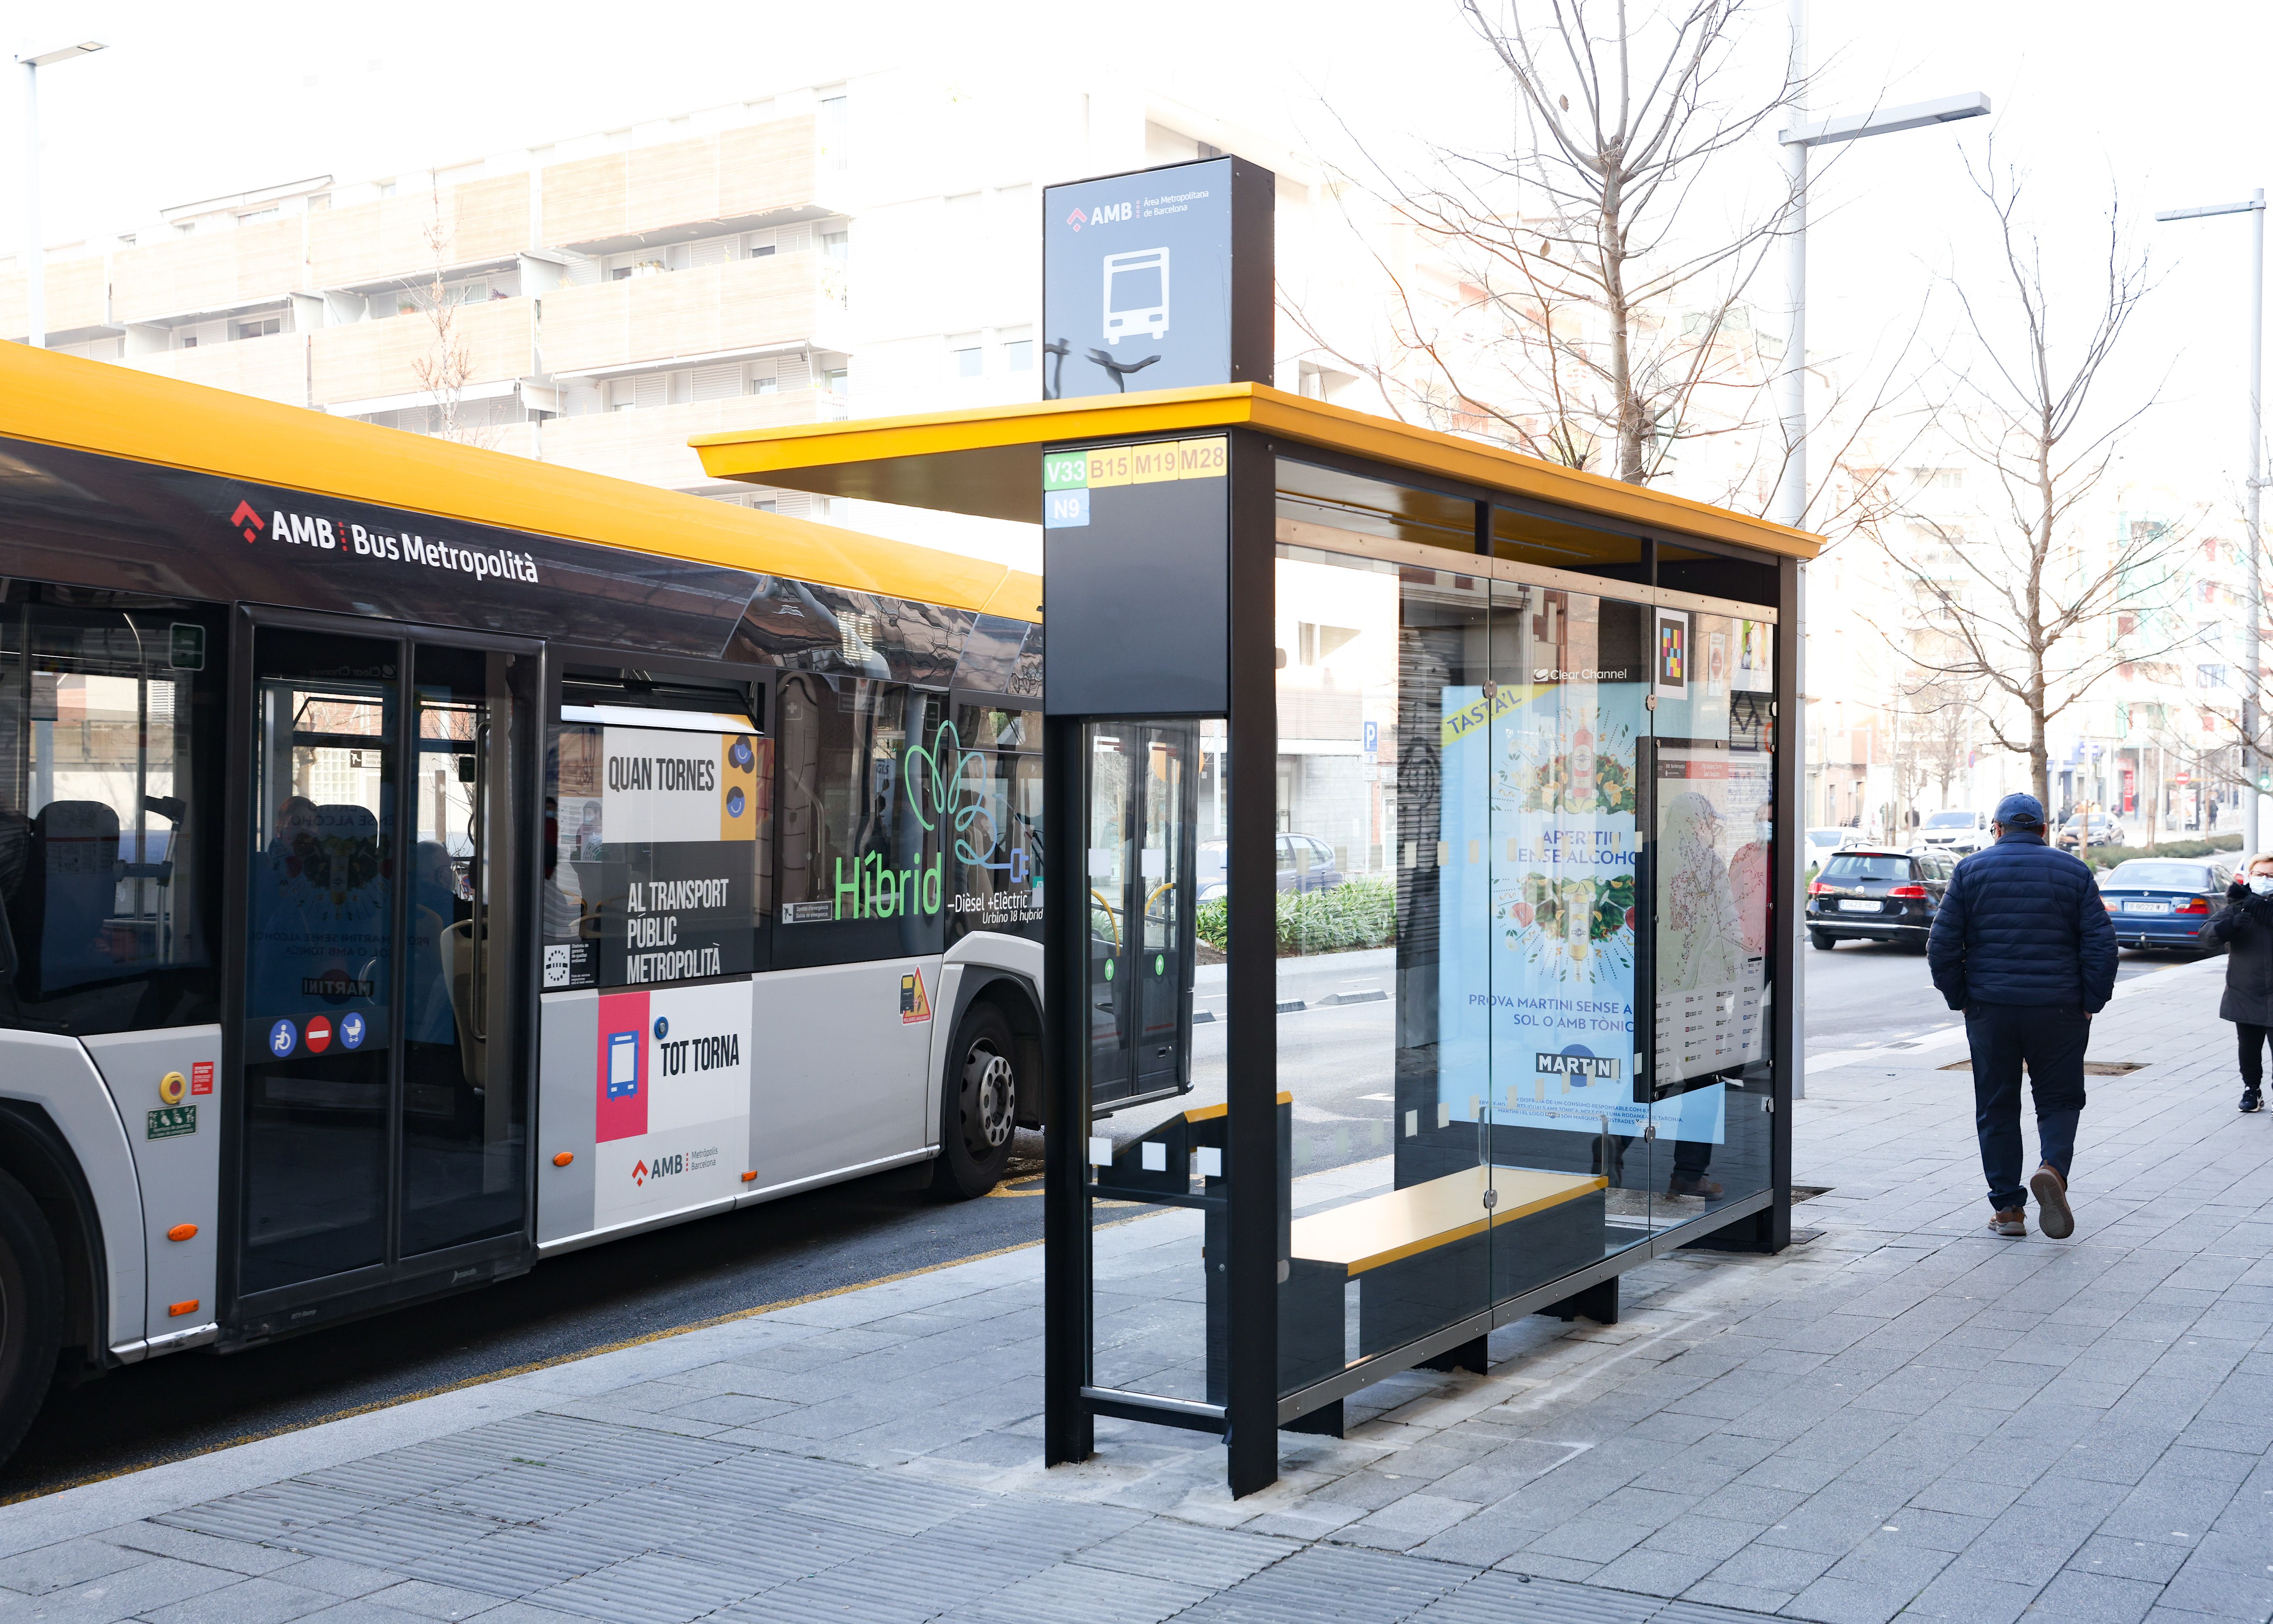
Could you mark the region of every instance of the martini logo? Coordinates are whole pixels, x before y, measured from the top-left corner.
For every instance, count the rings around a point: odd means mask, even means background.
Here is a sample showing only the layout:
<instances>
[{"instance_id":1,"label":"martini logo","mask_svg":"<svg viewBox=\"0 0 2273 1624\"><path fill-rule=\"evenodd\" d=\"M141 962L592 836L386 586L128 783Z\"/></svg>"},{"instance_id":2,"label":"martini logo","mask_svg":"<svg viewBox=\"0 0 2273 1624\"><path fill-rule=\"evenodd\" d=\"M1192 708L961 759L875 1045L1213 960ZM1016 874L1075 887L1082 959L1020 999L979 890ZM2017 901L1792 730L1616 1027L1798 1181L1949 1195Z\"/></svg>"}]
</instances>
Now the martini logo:
<instances>
[{"instance_id":1,"label":"martini logo","mask_svg":"<svg viewBox=\"0 0 2273 1624\"><path fill-rule=\"evenodd\" d=\"M354 977L342 969L332 967L318 976L301 978L300 990L303 996L316 998L335 1004L356 999L369 1000L375 997L376 984L373 979Z\"/></svg>"},{"instance_id":2,"label":"martini logo","mask_svg":"<svg viewBox=\"0 0 2273 1624\"><path fill-rule=\"evenodd\" d=\"M1560 1075L1578 1080L1580 1087L1592 1079L1616 1079L1621 1074L1618 1058L1593 1055L1581 1045L1574 1045L1560 1053L1535 1052L1535 1071L1542 1075Z\"/></svg>"},{"instance_id":3,"label":"martini logo","mask_svg":"<svg viewBox=\"0 0 2273 1624\"><path fill-rule=\"evenodd\" d=\"M265 528L259 516L248 502L241 500L229 520L232 526L238 528L248 543L257 541L259 532Z\"/></svg>"}]
</instances>

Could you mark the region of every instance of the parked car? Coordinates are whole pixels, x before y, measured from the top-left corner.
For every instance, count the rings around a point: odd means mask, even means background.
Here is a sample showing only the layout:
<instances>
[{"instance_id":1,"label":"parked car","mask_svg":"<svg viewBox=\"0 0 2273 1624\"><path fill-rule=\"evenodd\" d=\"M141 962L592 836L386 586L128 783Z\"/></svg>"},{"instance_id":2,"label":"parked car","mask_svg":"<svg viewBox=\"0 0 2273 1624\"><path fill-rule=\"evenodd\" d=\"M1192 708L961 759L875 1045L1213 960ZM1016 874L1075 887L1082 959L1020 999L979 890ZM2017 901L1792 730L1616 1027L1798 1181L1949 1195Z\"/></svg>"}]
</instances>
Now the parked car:
<instances>
[{"instance_id":1,"label":"parked car","mask_svg":"<svg viewBox=\"0 0 2273 1624\"><path fill-rule=\"evenodd\" d=\"M2052 843L2063 849L2075 850L2083 846L2121 845L2129 843L2127 831L2113 817L2101 811L2074 815L2059 830Z\"/></svg>"},{"instance_id":2,"label":"parked car","mask_svg":"<svg viewBox=\"0 0 2273 1624\"><path fill-rule=\"evenodd\" d=\"M1908 852L1881 848L1855 848L1834 851L1825 862L1820 877L1808 887L1806 919L1812 947L1829 951L1842 939L1895 942L1923 952L1936 912L1945 894L1957 859L1940 852Z\"/></svg>"},{"instance_id":3,"label":"parked car","mask_svg":"<svg viewBox=\"0 0 2273 1624\"><path fill-rule=\"evenodd\" d=\"M2119 864L2100 879L2100 891L2119 944L2140 948L2202 952L2198 939L2201 929L2224 905L2223 897L2232 879L2232 869L2224 862L2204 859L2134 858Z\"/></svg>"},{"instance_id":4,"label":"parked car","mask_svg":"<svg viewBox=\"0 0 2273 1624\"><path fill-rule=\"evenodd\" d=\"M1928 814L1919 830L1916 844L1925 849L1962 855L1984 849L1993 842L1989 816L1983 812L1964 810L1942 810Z\"/></svg>"},{"instance_id":5,"label":"parked car","mask_svg":"<svg viewBox=\"0 0 2273 1624\"><path fill-rule=\"evenodd\" d=\"M1276 837L1277 875L1276 888L1283 892L1328 890L1341 885L1345 877L1339 869L1332 846L1319 838L1300 834L1281 834ZM1198 900L1206 901L1227 894L1226 873L1227 842L1221 840L1201 842L1197 855Z\"/></svg>"}]
</instances>

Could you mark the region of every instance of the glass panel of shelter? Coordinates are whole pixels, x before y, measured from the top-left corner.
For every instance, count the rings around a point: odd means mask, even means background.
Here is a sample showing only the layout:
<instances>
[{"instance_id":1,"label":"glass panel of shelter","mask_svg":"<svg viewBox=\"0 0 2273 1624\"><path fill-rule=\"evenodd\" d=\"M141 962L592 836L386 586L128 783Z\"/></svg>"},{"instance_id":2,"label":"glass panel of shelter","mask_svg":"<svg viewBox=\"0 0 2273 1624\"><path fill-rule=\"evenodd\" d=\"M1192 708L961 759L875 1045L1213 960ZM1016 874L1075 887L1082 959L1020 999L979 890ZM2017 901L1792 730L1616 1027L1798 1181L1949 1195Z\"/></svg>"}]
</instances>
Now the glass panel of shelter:
<instances>
[{"instance_id":1,"label":"glass panel of shelter","mask_svg":"<svg viewBox=\"0 0 2273 1624\"><path fill-rule=\"evenodd\" d=\"M1654 878L1655 1036L1651 1074L1652 1120L1664 1175L1654 1216L1658 1227L1692 1222L1769 1188L1773 1095L1771 986L1781 944L1772 919L1774 769L1773 624L1660 605L1651 611Z\"/></svg>"},{"instance_id":2,"label":"glass panel of shelter","mask_svg":"<svg viewBox=\"0 0 2273 1624\"><path fill-rule=\"evenodd\" d=\"M1654 1139L1639 990L1648 984L1647 904L1639 889L1647 854L1649 739L1645 607L1630 602L1512 582L1497 582L1493 681L1467 714L1446 781L1482 786L1485 861L1465 886L1464 904L1489 917L1489 962L1469 971L1468 1006L1488 1006L1486 1074L1495 1104L1494 1160L1504 1171L1507 1262L1497 1284L1503 1302L1648 1239L1661 1156Z\"/></svg>"},{"instance_id":3,"label":"glass panel of shelter","mask_svg":"<svg viewBox=\"0 0 2273 1624\"><path fill-rule=\"evenodd\" d=\"M1184 1209L1092 1246L1089 1382L1095 1388L1219 1405L1227 1400L1225 1273L1228 1190L1220 1022L1208 1026L1213 1063L1194 1066L1195 909L1200 722L1175 718L1086 722L1082 735L1083 871L1078 879L1088 924L1080 977L1088 1019L1083 1132L1092 1225L1112 1225L1145 1207Z\"/></svg>"},{"instance_id":4,"label":"glass panel of shelter","mask_svg":"<svg viewBox=\"0 0 2273 1624\"><path fill-rule=\"evenodd\" d=\"M1495 1175L1489 1153L1493 1107L1486 1075L1484 1010L1468 1007L1467 976L1488 956L1487 917L1467 894L1466 806L1481 804L1484 786L1459 780L1459 752L1445 746L1487 679L1493 626L1489 582L1480 574L1397 565L1281 543L1276 565L1279 831L1277 1051L1279 1087L1288 1099L1288 1254L1279 1311L1282 1395L1329 1381L1366 1360L1478 1321L1493 1299ZM1420 498L1390 490L1369 494L1345 477L1337 490L1351 515L1411 513ZM1281 533L1329 540L1317 504L1282 502Z\"/></svg>"},{"instance_id":5,"label":"glass panel of shelter","mask_svg":"<svg viewBox=\"0 0 2273 1624\"><path fill-rule=\"evenodd\" d=\"M1766 887L1767 627L1763 622L1693 627L1704 715L1756 759L1714 780L1711 820L1691 801L1674 805L1692 860L1662 896L1646 888L1658 818L1655 691L1685 672L1685 639L1657 673L1652 610L1639 602L1309 550L1339 529L1446 544L1458 534L1413 535L1416 499L1339 475L1331 493L1282 463L1279 564L1280 895L1279 1076L1293 1096L1290 1264L1281 1303L1282 1392L1295 1392L1381 1353L1472 1329L1480 1314L1767 1186L1766 1113L1732 1118L1721 1108L1726 1074L1766 1096L1764 980ZM1724 1022L1707 1053L1691 1053L1659 1103L1650 1033L1667 1004L1640 1007L1668 925L1657 916L1699 885L1713 897L1715 954L1679 962ZM1641 577L1639 540L1551 527L1563 567ZM1346 1001L1379 1003L1382 1056L1362 1032L1326 1033ZM1388 927L1368 924L1367 880L1385 870ZM1369 949L1388 960L1389 986L1361 989L1356 975ZM1495 525L1495 552L1538 528ZM1339 1268L1339 1325L1320 1280ZM1389 1104L1391 1119L1369 1131L1365 1104ZM1701 781L1686 749L1667 758ZM1738 1181L1720 1188L1714 1156Z\"/></svg>"},{"instance_id":6,"label":"glass panel of shelter","mask_svg":"<svg viewBox=\"0 0 2273 1624\"><path fill-rule=\"evenodd\" d=\"M1276 1022L1281 1181L1280 1392L1294 1395L1387 1353L1482 1335L1493 1309L1767 1186L1767 1041L1770 625L1573 592L1332 550L1377 535L1474 555L1474 530L1457 500L1282 462L1277 573ZM1085 738L1088 872L1092 1200L1201 1207L1200 1217L1096 1258L1091 1380L1099 1386L1223 1403L1223 1128L1226 726L1202 721L1174 740L1197 908L1198 1018L1183 1066L1192 1093L1143 1106L1150 943L1174 940L1152 843L1164 805L1143 725L1092 723ZM1607 585L1639 569L1639 541L1549 526L1549 539ZM1539 543L1528 520L1494 528L1494 551ZM1662 967L1655 1006L1636 1001Z\"/></svg>"}]
</instances>

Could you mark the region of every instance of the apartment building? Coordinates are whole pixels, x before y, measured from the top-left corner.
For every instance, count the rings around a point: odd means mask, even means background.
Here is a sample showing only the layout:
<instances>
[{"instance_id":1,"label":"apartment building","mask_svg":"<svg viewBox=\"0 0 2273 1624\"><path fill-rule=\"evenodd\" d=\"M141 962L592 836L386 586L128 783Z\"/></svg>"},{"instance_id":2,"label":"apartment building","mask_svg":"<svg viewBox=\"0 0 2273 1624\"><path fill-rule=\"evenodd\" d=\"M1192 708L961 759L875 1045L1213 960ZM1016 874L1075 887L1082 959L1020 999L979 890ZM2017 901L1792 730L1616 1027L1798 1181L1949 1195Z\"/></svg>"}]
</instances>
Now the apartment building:
<instances>
[{"instance_id":1,"label":"apartment building","mask_svg":"<svg viewBox=\"0 0 2273 1624\"><path fill-rule=\"evenodd\" d=\"M514 454L951 545L973 543L951 520L706 481L686 440L700 432L1037 398L1040 188L1057 180L1239 150L1280 172L1281 251L1308 251L1317 181L1295 155L1264 138L1150 94L948 80L899 69L424 170L348 183L324 175L181 205L131 234L49 251L45 273L51 348L411 431L442 432ZM20 266L0 268L0 335L24 337L27 300ZM1281 384L1325 394L1330 373L1293 348Z\"/></svg>"}]
</instances>

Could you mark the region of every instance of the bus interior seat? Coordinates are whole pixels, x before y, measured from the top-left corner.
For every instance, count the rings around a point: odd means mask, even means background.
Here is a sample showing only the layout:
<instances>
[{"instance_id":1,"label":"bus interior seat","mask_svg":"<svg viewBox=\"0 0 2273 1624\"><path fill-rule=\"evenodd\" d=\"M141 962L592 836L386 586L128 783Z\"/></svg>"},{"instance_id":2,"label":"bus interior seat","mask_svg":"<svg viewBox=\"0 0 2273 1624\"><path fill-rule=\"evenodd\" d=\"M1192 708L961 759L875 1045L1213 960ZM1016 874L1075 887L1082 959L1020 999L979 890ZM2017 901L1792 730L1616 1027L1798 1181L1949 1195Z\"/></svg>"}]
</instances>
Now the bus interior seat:
<instances>
[{"instance_id":1,"label":"bus interior seat","mask_svg":"<svg viewBox=\"0 0 2273 1624\"><path fill-rule=\"evenodd\" d=\"M452 924L444 934L444 969L446 974L464 1081L478 1088L484 1083L484 1046L476 1035L473 1004L474 924L469 919Z\"/></svg>"},{"instance_id":2,"label":"bus interior seat","mask_svg":"<svg viewBox=\"0 0 2273 1624\"><path fill-rule=\"evenodd\" d=\"M115 909L117 880L121 872L118 815L112 806L94 800L49 801L34 818L17 933L25 948L24 994L36 1001L66 988L107 978L120 972L108 927Z\"/></svg>"}]
</instances>

